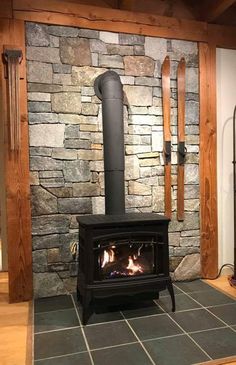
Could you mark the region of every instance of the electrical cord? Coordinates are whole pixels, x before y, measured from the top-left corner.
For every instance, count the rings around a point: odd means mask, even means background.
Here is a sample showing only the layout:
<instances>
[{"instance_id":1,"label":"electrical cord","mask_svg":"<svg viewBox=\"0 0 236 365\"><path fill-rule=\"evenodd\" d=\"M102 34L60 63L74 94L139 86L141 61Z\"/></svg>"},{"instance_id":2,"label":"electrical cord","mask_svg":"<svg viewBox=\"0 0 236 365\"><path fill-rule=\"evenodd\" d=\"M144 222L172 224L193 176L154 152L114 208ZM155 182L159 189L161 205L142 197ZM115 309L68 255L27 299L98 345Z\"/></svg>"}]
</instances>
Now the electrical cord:
<instances>
[{"instance_id":1,"label":"electrical cord","mask_svg":"<svg viewBox=\"0 0 236 365\"><path fill-rule=\"evenodd\" d=\"M220 277L222 270L224 267L230 267L233 271L234 269L234 265L232 264L227 263L227 264L222 265L219 271L219 272L216 277L208 279L206 280L215 280Z\"/></svg>"}]
</instances>

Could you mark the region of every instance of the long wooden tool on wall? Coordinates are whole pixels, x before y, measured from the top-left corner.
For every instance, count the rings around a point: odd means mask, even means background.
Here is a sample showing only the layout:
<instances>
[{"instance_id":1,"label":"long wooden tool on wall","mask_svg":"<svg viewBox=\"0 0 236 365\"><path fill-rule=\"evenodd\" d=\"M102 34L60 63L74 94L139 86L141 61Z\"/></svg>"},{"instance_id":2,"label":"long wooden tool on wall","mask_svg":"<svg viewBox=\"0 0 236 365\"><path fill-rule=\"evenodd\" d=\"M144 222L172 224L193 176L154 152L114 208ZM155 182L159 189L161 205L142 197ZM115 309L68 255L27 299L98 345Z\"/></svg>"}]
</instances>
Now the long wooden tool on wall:
<instances>
[{"instance_id":1,"label":"long wooden tool on wall","mask_svg":"<svg viewBox=\"0 0 236 365\"><path fill-rule=\"evenodd\" d=\"M164 142L163 149L165 168L165 215L171 219L171 141L170 118L170 59L167 55L162 65L162 89L163 111L164 135Z\"/></svg>"},{"instance_id":2,"label":"long wooden tool on wall","mask_svg":"<svg viewBox=\"0 0 236 365\"><path fill-rule=\"evenodd\" d=\"M20 79L19 66L22 60L22 51L19 49L9 49L7 46L4 52L4 58L7 65L7 70L6 77L8 80L9 105L9 133L10 141L9 145L10 147L10 151L19 152L20 146L20 87L19 83Z\"/></svg>"},{"instance_id":3,"label":"long wooden tool on wall","mask_svg":"<svg viewBox=\"0 0 236 365\"><path fill-rule=\"evenodd\" d=\"M184 167L186 150L185 149L185 72L186 66L184 58L181 59L178 66L177 77L178 102L178 164L177 187L177 218L180 222L184 220Z\"/></svg>"}]
</instances>

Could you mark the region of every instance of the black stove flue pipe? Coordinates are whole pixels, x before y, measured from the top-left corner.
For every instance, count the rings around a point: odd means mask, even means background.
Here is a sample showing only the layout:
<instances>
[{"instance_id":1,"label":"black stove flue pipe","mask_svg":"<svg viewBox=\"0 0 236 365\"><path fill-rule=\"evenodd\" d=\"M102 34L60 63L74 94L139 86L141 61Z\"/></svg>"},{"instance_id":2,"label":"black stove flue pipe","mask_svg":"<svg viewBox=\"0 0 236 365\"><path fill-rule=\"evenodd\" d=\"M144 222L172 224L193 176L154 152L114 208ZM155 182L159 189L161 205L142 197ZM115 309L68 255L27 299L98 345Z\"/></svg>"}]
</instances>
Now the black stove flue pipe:
<instances>
[{"instance_id":1,"label":"black stove flue pipe","mask_svg":"<svg viewBox=\"0 0 236 365\"><path fill-rule=\"evenodd\" d=\"M113 71L108 71L96 78L94 86L95 92L97 96L102 102L103 137L104 149L104 160L105 182L105 210L106 214L125 214L125 200L124 177L124 134L123 111L123 88L118 74Z\"/></svg>"}]
</instances>

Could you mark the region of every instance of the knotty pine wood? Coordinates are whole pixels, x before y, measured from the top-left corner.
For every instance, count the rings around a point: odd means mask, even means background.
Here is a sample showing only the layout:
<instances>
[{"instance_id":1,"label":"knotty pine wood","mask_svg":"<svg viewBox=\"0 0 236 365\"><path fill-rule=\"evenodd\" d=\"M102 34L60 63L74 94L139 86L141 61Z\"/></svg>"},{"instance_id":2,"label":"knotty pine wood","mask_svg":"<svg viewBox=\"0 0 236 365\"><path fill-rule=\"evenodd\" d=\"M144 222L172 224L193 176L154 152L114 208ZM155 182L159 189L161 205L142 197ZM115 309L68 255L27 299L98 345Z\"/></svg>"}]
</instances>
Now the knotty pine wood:
<instances>
[{"instance_id":1,"label":"knotty pine wood","mask_svg":"<svg viewBox=\"0 0 236 365\"><path fill-rule=\"evenodd\" d=\"M8 274L0 271L0 364L5 365L32 365L32 303L28 302L12 304L8 304Z\"/></svg>"},{"instance_id":2,"label":"knotty pine wood","mask_svg":"<svg viewBox=\"0 0 236 365\"><path fill-rule=\"evenodd\" d=\"M9 298L10 302L18 302L32 299L32 256L31 233L30 191L29 186L29 158L28 135L27 108L26 68L25 53L25 41L24 22L19 20L14 20L0 19L0 41L1 55L5 44L18 47L23 50L23 60L20 66L24 79L20 80L20 105L21 127L21 149L18 157L9 152L8 135L9 122L8 117L8 104L7 81L4 76L4 66L1 58L0 67L0 79L2 92L0 100L2 121L4 125L5 177L5 181L6 199L5 203L6 209L6 226L8 249L9 290Z\"/></svg>"},{"instance_id":3,"label":"knotty pine wood","mask_svg":"<svg viewBox=\"0 0 236 365\"><path fill-rule=\"evenodd\" d=\"M13 8L14 18L31 21L53 24L76 26L85 28L146 35L178 39L207 41L207 27L206 23L160 16L151 14L146 14L120 10L103 8L53 0L34 0L34 3L30 0L13 0Z\"/></svg>"},{"instance_id":4,"label":"knotty pine wood","mask_svg":"<svg viewBox=\"0 0 236 365\"><path fill-rule=\"evenodd\" d=\"M159 37L179 39L204 42L216 42L218 47L223 47L236 48L236 27L232 27L210 24L204 22L165 16L155 15L155 13L142 13L117 9L105 8L78 4L73 2L57 0L33 0L13 0L13 17L16 19L52 24L82 27L85 28L127 33L134 34L140 34Z\"/></svg>"},{"instance_id":5,"label":"knotty pine wood","mask_svg":"<svg viewBox=\"0 0 236 365\"><path fill-rule=\"evenodd\" d=\"M202 274L203 278L212 278L216 276L218 271L218 239L217 216L217 159L216 124L216 49L215 45L209 45L205 43L199 43L199 64L200 76L199 80L200 102L200 213L201 235L201 258Z\"/></svg>"}]
</instances>

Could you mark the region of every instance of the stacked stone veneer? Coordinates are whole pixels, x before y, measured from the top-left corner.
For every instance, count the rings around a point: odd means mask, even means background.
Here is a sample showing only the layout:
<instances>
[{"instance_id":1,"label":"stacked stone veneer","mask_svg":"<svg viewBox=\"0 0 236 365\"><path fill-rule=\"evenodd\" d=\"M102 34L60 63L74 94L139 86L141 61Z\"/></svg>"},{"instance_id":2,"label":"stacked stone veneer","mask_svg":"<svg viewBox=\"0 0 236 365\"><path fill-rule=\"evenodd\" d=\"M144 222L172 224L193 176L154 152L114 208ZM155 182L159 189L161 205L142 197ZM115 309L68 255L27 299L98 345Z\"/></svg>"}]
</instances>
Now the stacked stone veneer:
<instances>
[{"instance_id":1,"label":"stacked stone veneer","mask_svg":"<svg viewBox=\"0 0 236 365\"><path fill-rule=\"evenodd\" d=\"M29 23L26 25L27 47L28 106L29 116L32 221L34 288L36 296L43 296L61 294L68 290L75 290L76 284L77 263L73 258L70 250L71 244L78 241L78 227L75 215L97 213L104 213L104 177L101 103L94 93L94 78L109 69L118 73L124 86L124 103L126 191L126 212L164 212L164 171L162 155L163 141L162 95L161 86L161 65L166 55L171 57L171 89L172 161L172 185L173 215L169 235L172 272L186 255L199 252L199 176L198 172L199 152L199 108L198 85L198 52L197 43L141 36L57 26L51 26ZM176 220L177 166L177 104L176 71L178 62L183 55L186 60L186 144L188 150L185 169L185 219L182 223Z\"/></svg>"}]
</instances>

